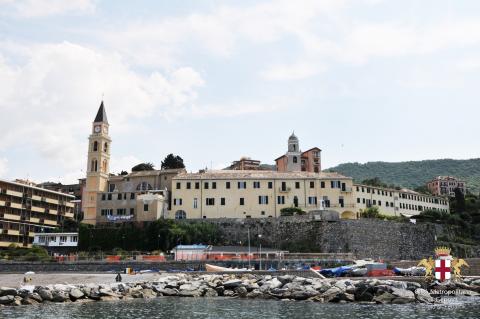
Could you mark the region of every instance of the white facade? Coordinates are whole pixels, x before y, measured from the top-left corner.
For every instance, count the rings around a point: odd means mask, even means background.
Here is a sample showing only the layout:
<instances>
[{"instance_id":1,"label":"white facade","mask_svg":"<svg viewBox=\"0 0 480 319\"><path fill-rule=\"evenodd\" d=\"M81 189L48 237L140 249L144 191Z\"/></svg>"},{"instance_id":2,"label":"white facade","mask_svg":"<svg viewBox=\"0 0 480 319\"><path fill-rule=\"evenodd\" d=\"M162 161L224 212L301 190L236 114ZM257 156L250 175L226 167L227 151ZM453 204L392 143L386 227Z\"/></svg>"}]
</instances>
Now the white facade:
<instances>
[{"instance_id":1,"label":"white facade","mask_svg":"<svg viewBox=\"0 0 480 319\"><path fill-rule=\"evenodd\" d=\"M74 233L36 233L34 236L34 240L33 244L44 247L78 247L78 233L72 232Z\"/></svg>"}]
</instances>

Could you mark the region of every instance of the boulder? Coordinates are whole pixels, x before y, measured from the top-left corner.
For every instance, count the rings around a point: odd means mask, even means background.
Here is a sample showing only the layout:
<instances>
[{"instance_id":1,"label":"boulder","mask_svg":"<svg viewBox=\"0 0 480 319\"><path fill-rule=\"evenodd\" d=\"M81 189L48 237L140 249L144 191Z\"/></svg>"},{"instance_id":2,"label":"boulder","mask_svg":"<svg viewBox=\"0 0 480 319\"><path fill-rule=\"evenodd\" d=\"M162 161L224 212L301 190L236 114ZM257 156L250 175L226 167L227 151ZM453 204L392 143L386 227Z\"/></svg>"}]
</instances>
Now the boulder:
<instances>
[{"instance_id":1,"label":"boulder","mask_svg":"<svg viewBox=\"0 0 480 319\"><path fill-rule=\"evenodd\" d=\"M38 291L38 293L44 302L45 301L52 301L53 299L52 291L48 289L44 288L40 288Z\"/></svg>"},{"instance_id":2,"label":"boulder","mask_svg":"<svg viewBox=\"0 0 480 319\"><path fill-rule=\"evenodd\" d=\"M73 301L84 297L84 293L79 289L77 288L73 288L69 293L70 299Z\"/></svg>"},{"instance_id":3,"label":"boulder","mask_svg":"<svg viewBox=\"0 0 480 319\"><path fill-rule=\"evenodd\" d=\"M277 278L282 284L286 284L287 283L292 282L292 281L294 277L295 276L289 275L284 275L282 276L278 276Z\"/></svg>"},{"instance_id":4,"label":"boulder","mask_svg":"<svg viewBox=\"0 0 480 319\"><path fill-rule=\"evenodd\" d=\"M392 302L392 303L397 304L403 304L408 303L415 302L415 294L411 291L406 289L402 289L392 288L392 294L396 297Z\"/></svg>"},{"instance_id":5,"label":"boulder","mask_svg":"<svg viewBox=\"0 0 480 319\"><path fill-rule=\"evenodd\" d=\"M279 288L283 286L282 282L277 279L278 278L273 278L272 280L267 283L270 289L272 289Z\"/></svg>"},{"instance_id":6,"label":"boulder","mask_svg":"<svg viewBox=\"0 0 480 319\"><path fill-rule=\"evenodd\" d=\"M374 302L382 304L388 304L392 302L396 297L390 293L385 291L384 292L380 294L375 296L373 299Z\"/></svg>"},{"instance_id":7,"label":"boulder","mask_svg":"<svg viewBox=\"0 0 480 319\"><path fill-rule=\"evenodd\" d=\"M431 296L427 290L421 288L417 288L414 292L416 300L420 302L421 303L434 303L434 298L432 297Z\"/></svg>"},{"instance_id":8,"label":"boulder","mask_svg":"<svg viewBox=\"0 0 480 319\"><path fill-rule=\"evenodd\" d=\"M39 302L38 301L27 296L28 297L26 297L21 300L21 304L24 305L32 305L39 304Z\"/></svg>"},{"instance_id":9,"label":"boulder","mask_svg":"<svg viewBox=\"0 0 480 319\"><path fill-rule=\"evenodd\" d=\"M38 293L33 293L27 297L31 299L32 299L38 302L39 303L43 302L42 298L41 297Z\"/></svg>"},{"instance_id":10,"label":"boulder","mask_svg":"<svg viewBox=\"0 0 480 319\"><path fill-rule=\"evenodd\" d=\"M217 297L218 295L217 291L216 290L211 288L206 288L208 289L205 289L204 293L204 297Z\"/></svg>"},{"instance_id":11,"label":"boulder","mask_svg":"<svg viewBox=\"0 0 480 319\"><path fill-rule=\"evenodd\" d=\"M15 288L5 287L0 287L0 296L12 295L13 296L17 295L17 290Z\"/></svg>"},{"instance_id":12,"label":"boulder","mask_svg":"<svg viewBox=\"0 0 480 319\"><path fill-rule=\"evenodd\" d=\"M15 299L13 295L4 295L6 296L1 296L0 299L0 305L7 305L13 303Z\"/></svg>"},{"instance_id":13,"label":"boulder","mask_svg":"<svg viewBox=\"0 0 480 319\"><path fill-rule=\"evenodd\" d=\"M164 296L175 296L179 293L178 292L176 289L168 288L162 288L164 289L160 289L156 292L162 294Z\"/></svg>"},{"instance_id":14,"label":"boulder","mask_svg":"<svg viewBox=\"0 0 480 319\"><path fill-rule=\"evenodd\" d=\"M263 295L261 291L257 289L253 290L246 295L247 298L257 298Z\"/></svg>"},{"instance_id":15,"label":"boulder","mask_svg":"<svg viewBox=\"0 0 480 319\"><path fill-rule=\"evenodd\" d=\"M340 288L333 286L335 287L330 287L328 290L321 294L321 298L322 297L324 302L329 302L337 297L338 294L342 293L342 291Z\"/></svg>"},{"instance_id":16,"label":"boulder","mask_svg":"<svg viewBox=\"0 0 480 319\"><path fill-rule=\"evenodd\" d=\"M223 296L225 291L225 290L224 286L217 286L215 289L219 296Z\"/></svg>"},{"instance_id":17,"label":"boulder","mask_svg":"<svg viewBox=\"0 0 480 319\"><path fill-rule=\"evenodd\" d=\"M52 294L52 301L57 302L65 302L69 297L68 293L66 291L58 290L54 290Z\"/></svg>"},{"instance_id":18,"label":"boulder","mask_svg":"<svg viewBox=\"0 0 480 319\"><path fill-rule=\"evenodd\" d=\"M185 297L197 297L201 296L201 292L198 290L180 290L178 294L178 296Z\"/></svg>"},{"instance_id":19,"label":"boulder","mask_svg":"<svg viewBox=\"0 0 480 319\"><path fill-rule=\"evenodd\" d=\"M238 286L240 287L235 288L235 292L241 297L246 297L247 293L248 293L247 289L243 286Z\"/></svg>"},{"instance_id":20,"label":"boulder","mask_svg":"<svg viewBox=\"0 0 480 319\"><path fill-rule=\"evenodd\" d=\"M232 297L236 296L236 293L234 291L230 290L225 290L223 294L223 296L228 297Z\"/></svg>"},{"instance_id":21,"label":"boulder","mask_svg":"<svg viewBox=\"0 0 480 319\"><path fill-rule=\"evenodd\" d=\"M14 298L13 302L9 305L14 306L21 306L22 304L22 300L23 298L19 296L14 296Z\"/></svg>"},{"instance_id":22,"label":"boulder","mask_svg":"<svg viewBox=\"0 0 480 319\"><path fill-rule=\"evenodd\" d=\"M236 279L231 279L233 280L229 280L223 283L223 286L227 289L233 289L241 285L242 285L242 280Z\"/></svg>"},{"instance_id":23,"label":"boulder","mask_svg":"<svg viewBox=\"0 0 480 319\"><path fill-rule=\"evenodd\" d=\"M152 289L148 288L144 288L142 291L144 299L145 298L156 298L157 295Z\"/></svg>"},{"instance_id":24,"label":"boulder","mask_svg":"<svg viewBox=\"0 0 480 319\"><path fill-rule=\"evenodd\" d=\"M138 290L133 290L132 292L131 290L130 296L133 298L140 299L144 297L142 291Z\"/></svg>"}]
</instances>

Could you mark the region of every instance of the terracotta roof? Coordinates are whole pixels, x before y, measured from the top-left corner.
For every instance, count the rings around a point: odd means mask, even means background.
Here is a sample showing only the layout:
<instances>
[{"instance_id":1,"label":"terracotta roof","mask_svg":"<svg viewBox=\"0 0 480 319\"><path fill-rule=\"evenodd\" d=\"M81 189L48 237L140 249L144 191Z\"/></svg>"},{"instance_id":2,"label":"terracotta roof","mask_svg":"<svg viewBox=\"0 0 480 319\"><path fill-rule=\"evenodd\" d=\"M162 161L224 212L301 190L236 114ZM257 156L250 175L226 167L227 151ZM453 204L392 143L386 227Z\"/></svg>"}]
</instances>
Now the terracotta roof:
<instances>
[{"instance_id":1,"label":"terracotta roof","mask_svg":"<svg viewBox=\"0 0 480 319\"><path fill-rule=\"evenodd\" d=\"M352 179L350 178L337 173L329 172L314 173L312 172L279 172L275 171L243 170L220 170L222 171L212 170L201 173L179 173L174 179L188 180L193 179L308 179L333 179L331 178L340 179Z\"/></svg>"}]
</instances>

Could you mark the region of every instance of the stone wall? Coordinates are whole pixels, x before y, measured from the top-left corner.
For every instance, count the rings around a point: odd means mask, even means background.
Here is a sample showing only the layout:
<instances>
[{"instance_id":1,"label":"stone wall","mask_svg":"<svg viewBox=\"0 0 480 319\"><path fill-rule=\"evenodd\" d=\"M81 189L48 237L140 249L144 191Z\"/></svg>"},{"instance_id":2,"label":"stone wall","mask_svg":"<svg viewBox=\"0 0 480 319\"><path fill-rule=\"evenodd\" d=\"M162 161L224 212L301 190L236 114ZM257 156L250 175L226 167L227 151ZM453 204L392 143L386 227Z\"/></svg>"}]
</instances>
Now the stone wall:
<instances>
[{"instance_id":1,"label":"stone wall","mask_svg":"<svg viewBox=\"0 0 480 319\"><path fill-rule=\"evenodd\" d=\"M300 251L326 253L353 253L359 258L370 258L390 260L417 260L432 255L435 247L443 243L437 241L438 237L443 236L443 227L426 223L416 224L385 221L374 219L344 220L336 222L327 222L315 221L306 216L300 217L283 217L275 219L270 218L260 219L210 219L202 222L215 223L222 231L223 245L246 245L248 240L248 230L250 230L250 239L251 245L257 247L261 243L263 247L280 248L295 252ZM468 257L479 257L480 251L477 249L470 252ZM185 220L184 222L200 222L197 220ZM257 236L261 234L261 239Z\"/></svg>"}]
</instances>

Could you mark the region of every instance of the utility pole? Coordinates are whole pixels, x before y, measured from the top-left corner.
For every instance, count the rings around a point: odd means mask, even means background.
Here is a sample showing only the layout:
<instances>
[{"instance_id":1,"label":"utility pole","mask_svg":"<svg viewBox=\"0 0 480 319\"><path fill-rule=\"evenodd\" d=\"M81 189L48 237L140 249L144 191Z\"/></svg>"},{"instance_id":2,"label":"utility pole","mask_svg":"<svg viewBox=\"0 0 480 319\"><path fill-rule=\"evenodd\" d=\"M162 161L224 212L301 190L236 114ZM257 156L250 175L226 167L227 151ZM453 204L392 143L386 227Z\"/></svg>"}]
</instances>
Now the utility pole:
<instances>
[{"instance_id":1,"label":"utility pole","mask_svg":"<svg viewBox=\"0 0 480 319\"><path fill-rule=\"evenodd\" d=\"M260 234L258 235L259 241L259 252L260 256L259 263L259 270L262 270L262 258L261 243L261 239L262 235Z\"/></svg>"},{"instance_id":2,"label":"utility pole","mask_svg":"<svg viewBox=\"0 0 480 319\"><path fill-rule=\"evenodd\" d=\"M248 265L250 271L251 268L251 254L250 237L250 230L248 227L247 231L248 237Z\"/></svg>"}]
</instances>

